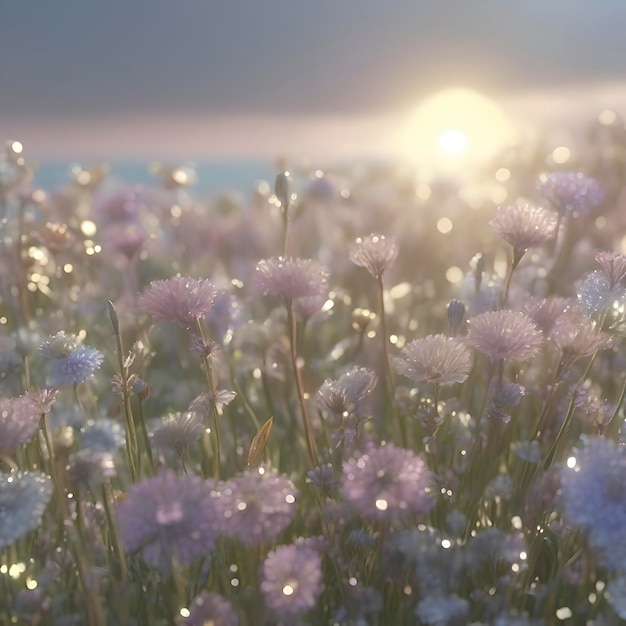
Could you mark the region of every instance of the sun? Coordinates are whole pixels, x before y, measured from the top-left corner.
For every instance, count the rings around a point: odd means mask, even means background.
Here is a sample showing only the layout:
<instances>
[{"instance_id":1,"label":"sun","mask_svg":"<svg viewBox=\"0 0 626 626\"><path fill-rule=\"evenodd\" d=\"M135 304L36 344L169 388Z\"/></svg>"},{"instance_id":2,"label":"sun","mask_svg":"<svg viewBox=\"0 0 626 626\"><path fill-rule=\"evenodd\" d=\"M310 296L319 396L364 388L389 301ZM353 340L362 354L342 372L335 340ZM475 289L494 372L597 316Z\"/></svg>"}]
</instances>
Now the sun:
<instances>
[{"instance_id":1,"label":"sun","mask_svg":"<svg viewBox=\"0 0 626 626\"><path fill-rule=\"evenodd\" d=\"M437 93L422 101L411 115L402 133L401 150L421 166L439 170L453 170L465 167L470 163L483 161L514 140L514 127L507 115L498 104L473 90L461 88L452 88Z\"/></svg>"}]
</instances>

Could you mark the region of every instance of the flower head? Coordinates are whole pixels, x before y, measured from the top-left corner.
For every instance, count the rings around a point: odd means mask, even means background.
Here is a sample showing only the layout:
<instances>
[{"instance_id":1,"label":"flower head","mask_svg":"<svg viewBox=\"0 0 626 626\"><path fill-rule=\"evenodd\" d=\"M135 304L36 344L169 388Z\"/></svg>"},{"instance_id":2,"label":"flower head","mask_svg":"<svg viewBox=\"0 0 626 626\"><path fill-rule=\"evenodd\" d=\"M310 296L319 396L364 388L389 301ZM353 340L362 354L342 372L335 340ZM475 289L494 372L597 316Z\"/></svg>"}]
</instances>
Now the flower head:
<instances>
[{"instance_id":1,"label":"flower head","mask_svg":"<svg viewBox=\"0 0 626 626\"><path fill-rule=\"evenodd\" d=\"M518 200L516 204L499 207L495 215L489 223L496 233L513 247L516 255L520 257L528 248L542 245L554 237L558 220L555 214L524 200Z\"/></svg>"},{"instance_id":2,"label":"flower head","mask_svg":"<svg viewBox=\"0 0 626 626\"><path fill-rule=\"evenodd\" d=\"M224 509L224 516L226 532L248 546L258 545L272 540L291 523L295 515L297 491L289 479L265 468L244 471L221 486L221 492Z\"/></svg>"},{"instance_id":3,"label":"flower head","mask_svg":"<svg viewBox=\"0 0 626 626\"><path fill-rule=\"evenodd\" d=\"M125 431L123 425L112 419L106 418L102 418L97 420L88 420L86 424L80 429L80 437L83 447L98 452L104 452L114 454L117 450L125 445Z\"/></svg>"},{"instance_id":4,"label":"flower head","mask_svg":"<svg viewBox=\"0 0 626 626\"><path fill-rule=\"evenodd\" d=\"M469 324L468 343L492 361L504 360L516 362L521 361L527 361L537 354L542 344L542 335L530 318L522 313L505 310L486 312L471 319Z\"/></svg>"},{"instance_id":5,"label":"flower head","mask_svg":"<svg viewBox=\"0 0 626 626\"><path fill-rule=\"evenodd\" d=\"M560 316L550 334L550 338L556 345L560 351L563 359L570 363L582 358L592 355L595 351L607 346L609 336L601 332L594 326L590 320L572 313L568 313Z\"/></svg>"},{"instance_id":6,"label":"flower head","mask_svg":"<svg viewBox=\"0 0 626 626\"><path fill-rule=\"evenodd\" d=\"M574 300L553 296L549 296L545 298L530 297L523 306L523 311L536 325L544 334L549 333L554 326L558 318L574 304Z\"/></svg>"},{"instance_id":7,"label":"flower head","mask_svg":"<svg viewBox=\"0 0 626 626\"><path fill-rule=\"evenodd\" d=\"M316 261L309 259L273 257L269 259L261 260L256 267L254 280L256 284L264 294L289 299L317 296L324 294L326 289L327 275Z\"/></svg>"},{"instance_id":8,"label":"flower head","mask_svg":"<svg viewBox=\"0 0 626 626\"><path fill-rule=\"evenodd\" d=\"M317 599L323 590L323 581L320 554L306 543L281 546L270 552L262 566L262 580L260 588L267 606L275 612L279 619L288 624L298 624L300 616L308 610L314 607Z\"/></svg>"},{"instance_id":9,"label":"flower head","mask_svg":"<svg viewBox=\"0 0 626 626\"><path fill-rule=\"evenodd\" d=\"M41 415L48 411L42 411L40 406L33 397L33 392L28 392L22 396L14 398L0 398L0 454L9 454L23 444L27 443L33 436L38 428Z\"/></svg>"},{"instance_id":10,"label":"flower head","mask_svg":"<svg viewBox=\"0 0 626 626\"><path fill-rule=\"evenodd\" d=\"M57 388L67 385L73 385L83 382L94 374L101 365L105 356L97 349L82 345L82 341L78 336L71 334L67 335L64 331L60 331L43 342L40 349L46 360L45 369L47 374L46 381L47 385Z\"/></svg>"},{"instance_id":11,"label":"flower head","mask_svg":"<svg viewBox=\"0 0 626 626\"><path fill-rule=\"evenodd\" d=\"M561 495L566 521L586 533L590 546L597 551L600 558L610 571L624 571L626 559L626 448L602 437L583 436L581 444L572 454L566 465L561 471Z\"/></svg>"},{"instance_id":12,"label":"flower head","mask_svg":"<svg viewBox=\"0 0 626 626\"><path fill-rule=\"evenodd\" d=\"M560 213L576 215L587 213L601 204L604 199L605 194L599 182L581 172L564 171L547 174L542 174L539 178L537 187L540 195L549 201Z\"/></svg>"},{"instance_id":13,"label":"flower head","mask_svg":"<svg viewBox=\"0 0 626 626\"><path fill-rule=\"evenodd\" d=\"M221 595L213 592L201 591L193 600L189 607L189 616L179 618L176 626L238 626L239 620L237 615L228 599Z\"/></svg>"},{"instance_id":14,"label":"flower head","mask_svg":"<svg viewBox=\"0 0 626 626\"><path fill-rule=\"evenodd\" d=\"M6 547L37 527L41 519L52 494L52 484L50 479L47 475L24 472L15 474L0 475L0 548Z\"/></svg>"},{"instance_id":15,"label":"flower head","mask_svg":"<svg viewBox=\"0 0 626 626\"><path fill-rule=\"evenodd\" d=\"M139 309L158 320L173 322L187 329L191 327L211 311L218 291L214 285L206 279L199 279L179 277L151 282L149 286L139 297Z\"/></svg>"},{"instance_id":16,"label":"flower head","mask_svg":"<svg viewBox=\"0 0 626 626\"><path fill-rule=\"evenodd\" d=\"M133 484L129 490L127 499L120 504L117 511L121 539L124 546L130 553L141 549L146 563L169 573L172 560L185 567L214 548L216 538L221 530L222 517L219 502L212 489L213 483L192 475L177 477L172 472L166 472L155 477Z\"/></svg>"},{"instance_id":17,"label":"flower head","mask_svg":"<svg viewBox=\"0 0 626 626\"><path fill-rule=\"evenodd\" d=\"M150 439L152 447L165 451L170 451L179 454L183 453L194 443L199 440L205 429L200 416L193 412L176 412L160 419L152 426Z\"/></svg>"},{"instance_id":18,"label":"flower head","mask_svg":"<svg viewBox=\"0 0 626 626\"><path fill-rule=\"evenodd\" d=\"M585 275L582 280L576 282L577 297L580 305L586 315L590 315L606 312L612 307L618 307L626 303L626 287L619 282L611 282L610 278L603 271L597 270Z\"/></svg>"},{"instance_id":19,"label":"flower head","mask_svg":"<svg viewBox=\"0 0 626 626\"><path fill-rule=\"evenodd\" d=\"M369 444L364 453L354 456L345 463L343 469L343 496L367 521L382 521L390 518L405 517L410 514L423 516L427 514L435 504L431 494L432 475L423 459L409 450L396 448L392 443L379 447Z\"/></svg>"},{"instance_id":20,"label":"flower head","mask_svg":"<svg viewBox=\"0 0 626 626\"><path fill-rule=\"evenodd\" d=\"M351 261L358 266L365 268L373 277L380 279L385 271L392 266L397 258L399 250L395 238L385 236L376 234L372 234L363 238L358 238L350 251L349 256Z\"/></svg>"},{"instance_id":21,"label":"flower head","mask_svg":"<svg viewBox=\"0 0 626 626\"><path fill-rule=\"evenodd\" d=\"M472 357L471 352L461 341L438 334L414 340L405 346L398 357L394 358L393 364L396 371L416 383L427 382L444 385L464 382L467 378L472 366Z\"/></svg>"},{"instance_id":22,"label":"flower head","mask_svg":"<svg viewBox=\"0 0 626 626\"><path fill-rule=\"evenodd\" d=\"M611 251L603 251L596 254L595 259L602 268L609 282L609 287L612 291L618 284L623 282L626 277L626 256L620 253Z\"/></svg>"}]
</instances>

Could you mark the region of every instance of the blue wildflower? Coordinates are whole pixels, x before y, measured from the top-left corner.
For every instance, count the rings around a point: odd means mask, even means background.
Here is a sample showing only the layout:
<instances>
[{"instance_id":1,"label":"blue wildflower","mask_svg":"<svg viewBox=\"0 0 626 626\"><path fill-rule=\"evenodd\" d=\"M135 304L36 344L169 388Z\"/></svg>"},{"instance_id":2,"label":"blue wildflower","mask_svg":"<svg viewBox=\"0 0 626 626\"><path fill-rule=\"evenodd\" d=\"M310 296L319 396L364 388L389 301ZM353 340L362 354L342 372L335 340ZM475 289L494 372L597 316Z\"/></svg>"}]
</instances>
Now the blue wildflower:
<instances>
[{"instance_id":1,"label":"blue wildflower","mask_svg":"<svg viewBox=\"0 0 626 626\"><path fill-rule=\"evenodd\" d=\"M105 356L98 350L82 344L82 340L76 335L66 335L64 331L60 331L43 342L41 346L41 352L47 359L45 367L47 376L45 381L49 386L57 388L63 386L81 383L91 376L101 365Z\"/></svg>"},{"instance_id":2,"label":"blue wildflower","mask_svg":"<svg viewBox=\"0 0 626 626\"><path fill-rule=\"evenodd\" d=\"M576 449L561 472L562 491L561 495L566 521L586 533L589 545L597 551L601 561L612 571L624 571L626 560L626 470L626 448L602 437L582 436L582 446Z\"/></svg>"},{"instance_id":3,"label":"blue wildflower","mask_svg":"<svg viewBox=\"0 0 626 626\"><path fill-rule=\"evenodd\" d=\"M38 526L52 494L52 484L50 478L46 475L26 472L0 476L0 548L10 545Z\"/></svg>"}]
</instances>

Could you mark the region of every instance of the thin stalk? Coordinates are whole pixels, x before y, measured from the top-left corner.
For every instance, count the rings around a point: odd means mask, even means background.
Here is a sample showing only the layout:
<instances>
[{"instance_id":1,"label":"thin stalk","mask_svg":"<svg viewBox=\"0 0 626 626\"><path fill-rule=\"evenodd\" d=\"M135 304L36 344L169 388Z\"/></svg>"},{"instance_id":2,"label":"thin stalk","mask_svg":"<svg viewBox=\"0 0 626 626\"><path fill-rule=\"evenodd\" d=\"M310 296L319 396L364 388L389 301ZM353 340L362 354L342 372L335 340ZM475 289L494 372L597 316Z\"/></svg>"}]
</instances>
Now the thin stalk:
<instances>
[{"instance_id":1,"label":"thin stalk","mask_svg":"<svg viewBox=\"0 0 626 626\"><path fill-rule=\"evenodd\" d=\"M297 326L293 306L293 302L291 299L287 304L290 345L290 351L297 389L297 393L303 421L308 455L313 468L319 466L319 460L318 456L304 396L304 389L302 380L301 371L298 361L297 338Z\"/></svg>"},{"instance_id":2,"label":"thin stalk","mask_svg":"<svg viewBox=\"0 0 626 626\"><path fill-rule=\"evenodd\" d=\"M219 418L222 412L217 403L217 390L214 377L210 354L205 354L202 360L205 373L210 394L210 402L212 410L214 431L215 435L215 452L213 466L213 472L215 480L219 479L221 460L221 435L220 431ZM200 318L196 319L198 331L204 345L207 344Z\"/></svg>"}]
</instances>

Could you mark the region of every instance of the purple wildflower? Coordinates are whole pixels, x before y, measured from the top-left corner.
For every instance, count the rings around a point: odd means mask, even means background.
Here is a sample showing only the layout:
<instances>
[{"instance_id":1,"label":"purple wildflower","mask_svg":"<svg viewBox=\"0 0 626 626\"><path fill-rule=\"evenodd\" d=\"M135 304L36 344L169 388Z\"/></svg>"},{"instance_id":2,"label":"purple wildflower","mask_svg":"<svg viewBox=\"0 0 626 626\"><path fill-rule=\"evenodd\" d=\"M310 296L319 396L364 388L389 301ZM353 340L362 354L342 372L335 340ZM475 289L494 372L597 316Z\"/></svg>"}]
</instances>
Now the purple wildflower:
<instances>
[{"instance_id":1,"label":"purple wildflower","mask_svg":"<svg viewBox=\"0 0 626 626\"><path fill-rule=\"evenodd\" d=\"M256 267L254 281L264 295L269 295L289 299L317 296L324 294L326 289L327 275L316 261L309 259L274 257L269 259L261 260Z\"/></svg>"},{"instance_id":2,"label":"purple wildflower","mask_svg":"<svg viewBox=\"0 0 626 626\"><path fill-rule=\"evenodd\" d=\"M550 334L550 338L556 345L561 353L563 366L568 366L577 360L591 355L598 350L608 346L609 336L599 331L595 325L587 318L571 313L566 313L559 317Z\"/></svg>"},{"instance_id":3,"label":"purple wildflower","mask_svg":"<svg viewBox=\"0 0 626 626\"><path fill-rule=\"evenodd\" d=\"M323 583L321 565L321 558L317 551L305 544L298 543L279 547L269 553L262 567L262 580L260 588L267 606L275 612L278 618L288 624L300 624L299 618L307 611L315 606L316 601L323 589Z\"/></svg>"},{"instance_id":4,"label":"purple wildflower","mask_svg":"<svg viewBox=\"0 0 626 626\"><path fill-rule=\"evenodd\" d=\"M139 252L145 243L150 237L147 231L140 225L133 223L118 223L110 226L102 233L103 241L105 248L110 248L119 252L129 260L133 259Z\"/></svg>"},{"instance_id":5,"label":"purple wildflower","mask_svg":"<svg viewBox=\"0 0 626 626\"><path fill-rule=\"evenodd\" d=\"M365 452L348 460L343 466L343 496L367 521L381 521L396 517L405 517L411 514L421 516L427 515L435 503L431 493L432 475L423 459L409 450L396 448L392 443L379 447L369 444Z\"/></svg>"},{"instance_id":6,"label":"purple wildflower","mask_svg":"<svg viewBox=\"0 0 626 626\"><path fill-rule=\"evenodd\" d=\"M354 367L337 380L327 379L319 390L317 403L320 410L326 413L336 425L340 426L341 441L346 443L345 439L349 441L353 440L359 427L370 414L367 399L377 382L377 378L374 372L365 368Z\"/></svg>"},{"instance_id":7,"label":"purple wildflower","mask_svg":"<svg viewBox=\"0 0 626 626\"><path fill-rule=\"evenodd\" d=\"M600 265L609 281L609 287L611 290L615 288L615 286L622 282L626 276L626 256L620 253L611 251L603 251L596 254L595 259Z\"/></svg>"},{"instance_id":8,"label":"purple wildflower","mask_svg":"<svg viewBox=\"0 0 626 626\"><path fill-rule=\"evenodd\" d=\"M396 240L392 237L388 238L383 235L373 234L366 237L357 239L349 254L350 260L356 265L364 268L375 278L380 279L385 271L391 267L397 258L399 250Z\"/></svg>"},{"instance_id":9,"label":"purple wildflower","mask_svg":"<svg viewBox=\"0 0 626 626\"><path fill-rule=\"evenodd\" d=\"M19 397L9 399L5 398L0 399L0 455L9 454L30 440L38 429L41 416L44 412L34 399L31 392Z\"/></svg>"},{"instance_id":10,"label":"purple wildflower","mask_svg":"<svg viewBox=\"0 0 626 626\"><path fill-rule=\"evenodd\" d=\"M214 548L216 537L222 529L220 525L222 519L221 508L215 494L212 490L213 483L192 475L177 477L172 472L166 472L155 477L133 484L129 490L127 499L120 504L117 511L121 539L124 546L129 552L141 550L147 564L169 573L172 560L185 567Z\"/></svg>"},{"instance_id":11,"label":"purple wildflower","mask_svg":"<svg viewBox=\"0 0 626 626\"><path fill-rule=\"evenodd\" d=\"M187 329L191 327L211 311L218 291L214 285L206 279L199 279L179 277L151 282L149 286L139 297L139 309L158 320L163 321L173 322Z\"/></svg>"},{"instance_id":12,"label":"purple wildflower","mask_svg":"<svg viewBox=\"0 0 626 626\"><path fill-rule=\"evenodd\" d=\"M291 523L295 515L297 491L292 482L286 477L261 467L254 470L245 471L222 485L221 491L226 532L248 546L255 546L272 540Z\"/></svg>"},{"instance_id":13,"label":"purple wildflower","mask_svg":"<svg viewBox=\"0 0 626 626\"><path fill-rule=\"evenodd\" d=\"M180 454L184 453L192 444L199 440L205 429L200 417L195 413L191 412L182 413L176 412L157 420L152 427L150 437L151 445L156 449L164 451L170 451Z\"/></svg>"},{"instance_id":14,"label":"purple wildflower","mask_svg":"<svg viewBox=\"0 0 626 626\"><path fill-rule=\"evenodd\" d=\"M566 521L586 533L590 547L598 551L600 557L610 571L623 571L626 560L626 470L626 448L602 437L583 436L581 445L576 449L561 472L562 491L561 495Z\"/></svg>"},{"instance_id":15,"label":"purple wildflower","mask_svg":"<svg viewBox=\"0 0 626 626\"><path fill-rule=\"evenodd\" d=\"M43 342L40 348L42 353L47 359L45 366L47 375L46 380L47 385L58 388L67 385L73 385L83 382L94 374L101 365L105 356L97 349L82 345L82 341L78 336L71 334L67 335L64 331L60 331Z\"/></svg>"},{"instance_id":16,"label":"purple wildflower","mask_svg":"<svg viewBox=\"0 0 626 626\"><path fill-rule=\"evenodd\" d=\"M540 195L549 201L561 214L571 214L575 216L587 213L601 204L604 199L605 194L599 182L581 172L563 171L546 174L541 174L537 186Z\"/></svg>"},{"instance_id":17,"label":"purple wildflower","mask_svg":"<svg viewBox=\"0 0 626 626\"><path fill-rule=\"evenodd\" d=\"M70 481L76 486L84 488L90 491L93 491L107 480L117 475L113 454L111 452L99 451L88 448L84 448L70 456L69 463L68 473Z\"/></svg>"},{"instance_id":18,"label":"purple wildflower","mask_svg":"<svg viewBox=\"0 0 626 626\"><path fill-rule=\"evenodd\" d=\"M469 321L468 343L492 361L503 360L513 362L520 362L529 360L537 354L542 344L542 335L530 318L523 313L506 310L487 312L476 316Z\"/></svg>"},{"instance_id":19,"label":"purple wildflower","mask_svg":"<svg viewBox=\"0 0 626 626\"><path fill-rule=\"evenodd\" d=\"M307 472L307 478L321 493L325 497L329 497L334 492L338 485L338 481L332 464L328 463L317 467Z\"/></svg>"},{"instance_id":20,"label":"purple wildflower","mask_svg":"<svg viewBox=\"0 0 626 626\"><path fill-rule=\"evenodd\" d=\"M570 299L553 296L549 296L546 298L530 297L523 306L523 311L536 325L544 334L548 334L554 326L558 318L565 312L573 306L574 301Z\"/></svg>"},{"instance_id":21,"label":"purple wildflower","mask_svg":"<svg viewBox=\"0 0 626 626\"><path fill-rule=\"evenodd\" d=\"M472 357L471 352L464 343L454 338L449 338L442 334L437 334L414 340L405 346L398 357L394 358L393 362L395 370L416 383L428 382L443 385L448 385L465 382L472 367Z\"/></svg>"},{"instance_id":22,"label":"purple wildflower","mask_svg":"<svg viewBox=\"0 0 626 626\"><path fill-rule=\"evenodd\" d=\"M52 494L52 484L50 478L46 475L25 472L0 476L0 549L8 546L38 526Z\"/></svg>"},{"instance_id":23,"label":"purple wildflower","mask_svg":"<svg viewBox=\"0 0 626 626\"><path fill-rule=\"evenodd\" d=\"M131 221L138 217L141 204L139 197L139 190L127 187L121 187L106 195L97 198L94 205L94 211L104 223L115 223Z\"/></svg>"},{"instance_id":24,"label":"purple wildflower","mask_svg":"<svg viewBox=\"0 0 626 626\"><path fill-rule=\"evenodd\" d=\"M557 216L553 213L524 200L518 200L516 204L499 207L495 215L490 221L490 225L496 233L513 247L516 261L519 261L528 248L542 245L555 236L557 224Z\"/></svg>"},{"instance_id":25,"label":"purple wildflower","mask_svg":"<svg viewBox=\"0 0 626 626\"><path fill-rule=\"evenodd\" d=\"M84 427L80 427L80 436L83 447L98 452L107 452L113 454L120 448L125 445L125 433L124 426L120 423L112 419L104 418L96 420L88 420Z\"/></svg>"},{"instance_id":26,"label":"purple wildflower","mask_svg":"<svg viewBox=\"0 0 626 626\"><path fill-rule=\"evenodd\" d=\"M179 618L177 622L177 626L238 626L239 620L237 615L228 599L221 595L213 592L202 591L194 598L189 607L189 616Z\"/></svg>"}]
</instances>

